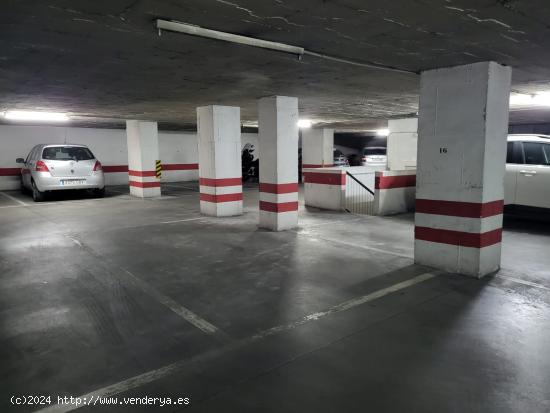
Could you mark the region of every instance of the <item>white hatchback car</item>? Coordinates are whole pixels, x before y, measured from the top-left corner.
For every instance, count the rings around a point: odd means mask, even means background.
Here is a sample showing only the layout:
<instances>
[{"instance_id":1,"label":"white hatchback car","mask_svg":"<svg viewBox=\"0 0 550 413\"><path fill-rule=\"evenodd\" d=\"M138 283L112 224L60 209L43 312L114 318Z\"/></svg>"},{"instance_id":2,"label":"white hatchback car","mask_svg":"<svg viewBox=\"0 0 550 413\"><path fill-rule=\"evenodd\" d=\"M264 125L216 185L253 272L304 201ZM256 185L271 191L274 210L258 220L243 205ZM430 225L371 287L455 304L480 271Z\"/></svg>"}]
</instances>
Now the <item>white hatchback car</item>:
<instances>
[{"instance_id":1,"label":"white hatchback car","mask_svg":"<svg viewBox=\"0 0 550 413\"><path fill-rule=\"evenodd\" d=\"M550 209L550 136L540 135L509 135L508 139L506 171L504 184L505 194L505 204L510 208L545 209Z\"/></svg>"},{"instance_id":2,"label":"white hatchback car","mask_svg":"<svg viewBox=\"0 0 550 413\"><path fill-rule=\"evenodd\" d=\"M105 186L102 166L86 145L60 144L41 144L35 146L28 155L26 159L18 158L17 163L24 164L21 170L21 182L22 190L31 190L34 201L39 202L45 199L45 192L71 189L90 190L97 196L103 197L105 193Z\"/></svg>"},{"instance_id":3,"label":"white hatchback car","mask_svg":"<svg viewBox=\"0 0 550 413\"><path fill-rule=\"evenodd\" d=\"M381 171L387 168L387 147L366 147L363 150L362 166L373 168L371 170L377 171Z\"/></svg>"}]
</instances>

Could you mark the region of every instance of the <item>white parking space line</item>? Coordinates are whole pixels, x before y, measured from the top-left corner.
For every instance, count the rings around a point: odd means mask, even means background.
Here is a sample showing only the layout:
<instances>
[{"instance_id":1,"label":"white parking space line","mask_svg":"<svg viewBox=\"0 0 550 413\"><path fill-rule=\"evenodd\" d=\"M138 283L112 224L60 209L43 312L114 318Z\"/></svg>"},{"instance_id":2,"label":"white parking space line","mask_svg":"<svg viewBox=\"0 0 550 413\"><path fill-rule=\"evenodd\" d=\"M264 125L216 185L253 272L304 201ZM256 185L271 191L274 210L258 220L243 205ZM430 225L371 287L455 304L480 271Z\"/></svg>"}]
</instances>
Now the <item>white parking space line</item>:
<instances>
[{"instance_id":1,"label":"white parking space line","mask_svg":"<svg viewBox=\"0 0 550 413\"><path fill-rule=\"evenodd\" d=\"M70 239L72 241L77 245L80 247L83 247L83 244L76 238L66 235L66 237Z\"/></svg>"},{"instance_id":2,"label":"white parking space line","mask_svg":"<svg viewBox=\"0 0 550 413\"><path fill-rule=\"evenodd\" d=\"M536 288L545 290L550 291L550 287L546 287L546 286L539 283L537 283L521 279L514 277L503 275L497 274L496 277L499 278L507 280L520 284Z\"/></svg>"},{"instance_id":3,"label":"white parking space line","mask_svg":"<svg viewBox=\"0 0 550 413\"><path fill-rule=\"evenodd\" d=\"M347 219L337 219L337 217L329 216L331 217L326 217L330 220L326 222L318 222L314 223L300 222L298 228L293 230L294 232L298 232L309 229L329 225L333 225L341 223L347 223L361 221L368 219L368 217L362 217Z\"/></svg>"},{"instance_id":4,"label":"white parking space line","mask_svg":"<svg viewBox=\"0 0 550 413\"><path fill-rule=\"evenodd\" d=\"M435 278L443 272L427 272L389 287L349 300L323 311L306 316L292 323L271 328L250 337L237 341L188 359L179 361L108 386L96 390L78 397L83 400L95 400L102 397L111 397L156 381L177 373L187 370L190 364L196 361L213 359L220 356L229 351L234 350L269 336L294 329L304 324L315 321L332 314L348 310L426 281ZM44 413L58 413L72 411L84 406L77 407L73 405L54 405L37 412Z\"/></svg>"},{"instance_id":5,"label":"white parking space line","mask_svg":"<svg viewBox=\"0 0 550 413\"><path fill-rule=\"evenodd\" d=\"M444 273L442 272L426 272L410 279L362 296L338 304L326 310L308 315L290 324L274 327L257 334L253 337L258 338L262 338L284 331L290 330L307 323L327 316L333 314L348 310L358 306L378 299L395 292L408 288L412 286L434 278Z\"/></svg>"},{"instance_id":6,"label":"white parking space line","mask_svg":"<svg viewBox=\"0 0 550 413\"><path fill-rule=\"evenodd\" d=\"M307 232L301 231L296 231L297 234L316 239L343 245L350 247L376 252L382 253L408 259L414 259L414 256L411 254L402 253L365 245L337 240L330 238L321 237L314 235L307 234Z\"/></svg>"},{"instance_id":7,"label":"white parking space line","mask_svg":"<svg viewBox=\"0 0 550 413\"><path fill-rule=\"evenodd\" d=\"M169 221L161 222L161 224L168 224L184 222L200 220L205 219L204 217L195 217L197 218L192 218L184 219Z\"/></svg>"},{"instance_id":8,"label":"white parking space line","mask_svg":"<svg viewBox=\"0 0 550 413\"><path fill-rule=\"evenodd\" d=\"M133 279L134 283L138 285L140 289L174 312L194 326L208 334L215 334L220 333L220 330L215 326L180 304L171 298L161 293L126 269L121 269Z\"/></svg>"},{"instance_id":9,"label":"white parking space line","mask_svg":"<svg viewBox=\"0 0 550 413\"><path fill-rule=\"evenodd\" d=\"M0 194L4 195L4 196L12 201L17 203L18 204L22 206L28 206L28 204L10 195L5 193L6 192L0 192Z\"/></svg>"},{"instance_id":10,"label":"white parking space line","mask_svg":"<svg viewBox=\"0 0 550 413\"><path fill-rule=\"evenodd\" d=\"M212 324L202 318L187 308L178 303L174 300L158 291L148 283L144 281L125 268L119 266L115 264L116 268L124 272L131 279L131 283L140 289L155 300L169 309L188 322L207 334L214 335L225 341L230 341L229 336ZM81 248L100 261L106 261L103 257L93 249L85 244L76 236L69 234L64 235ZM111 270L106 266L107 271Z\"/></svg>"}]
</instances>

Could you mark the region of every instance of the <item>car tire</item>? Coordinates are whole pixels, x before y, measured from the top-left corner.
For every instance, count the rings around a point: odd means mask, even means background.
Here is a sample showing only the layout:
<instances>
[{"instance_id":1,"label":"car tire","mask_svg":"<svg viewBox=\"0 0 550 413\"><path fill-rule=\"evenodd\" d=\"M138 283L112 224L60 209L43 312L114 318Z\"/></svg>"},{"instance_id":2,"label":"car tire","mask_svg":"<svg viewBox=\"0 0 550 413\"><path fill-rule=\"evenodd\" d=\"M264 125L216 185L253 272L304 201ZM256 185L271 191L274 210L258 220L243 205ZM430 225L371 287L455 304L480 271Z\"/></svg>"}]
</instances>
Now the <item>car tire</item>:
<instances>
[{"instance_id":1,"label":"car tire","mask_svg":"<svg viewBox=\"0 0 550 413\"><path fill-rule=\"evenodd\" d=\"M36 202L40 202L44 201L45 197L45 193L38 190L34 181L32 181L32 193L33 201Z\"/></svg>"},{"instance_id":2,"label":"car tire","mask_svg":"<svg viewBox=\"0 0 550 413\"><path fill-rule=\"evenodd\" d=\"M20 190L23 195L26 195L28 191L23 182L23 180L21 177L20 186Z\"/></svg>"},{"instance_id":3,"label":"car tire","mask_svg":"<svg viewBox=\"0 0 550 413\"><path fill-rule=\"evenodd\" d=\"M105 196L105 187L104 187L100 189L95 189L93 190L93 194L95 197L102 198Z\"/></svg>"}]
</instances>

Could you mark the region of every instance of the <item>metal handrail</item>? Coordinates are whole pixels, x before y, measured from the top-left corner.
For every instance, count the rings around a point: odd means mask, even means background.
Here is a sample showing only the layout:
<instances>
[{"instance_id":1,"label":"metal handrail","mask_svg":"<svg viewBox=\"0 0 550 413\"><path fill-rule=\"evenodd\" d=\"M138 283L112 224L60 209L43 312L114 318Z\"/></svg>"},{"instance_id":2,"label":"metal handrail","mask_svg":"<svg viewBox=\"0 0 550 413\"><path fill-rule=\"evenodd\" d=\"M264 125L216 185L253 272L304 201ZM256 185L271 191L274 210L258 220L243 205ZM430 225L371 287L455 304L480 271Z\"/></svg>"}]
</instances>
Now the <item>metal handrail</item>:
<instances>
[{"instance_id":1,"label":"metal handrail","mask_svg":"<svg viewBox=\"0 0 550 413\"><path fill-rule=\"evenodd\" d=\"M347 171L346 170L346 174L350 177L362 187L367 190L370 194L374 196L375 194L375 193L360 181L357 178Z\"/></svg>"}]
</instances>

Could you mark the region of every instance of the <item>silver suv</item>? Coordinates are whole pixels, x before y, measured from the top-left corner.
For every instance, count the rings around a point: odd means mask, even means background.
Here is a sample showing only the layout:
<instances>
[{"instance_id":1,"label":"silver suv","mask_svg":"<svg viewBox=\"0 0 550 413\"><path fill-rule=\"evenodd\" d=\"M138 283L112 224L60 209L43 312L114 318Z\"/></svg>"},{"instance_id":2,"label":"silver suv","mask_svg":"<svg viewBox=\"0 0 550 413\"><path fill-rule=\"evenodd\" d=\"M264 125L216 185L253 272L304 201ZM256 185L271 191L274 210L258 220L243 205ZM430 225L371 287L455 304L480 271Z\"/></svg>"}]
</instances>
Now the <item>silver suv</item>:
<instances>
[{"instance_id":1,"label":"silver suv","mask_svg":"<svg viewBox=\"0 0 550 413\"><path fill-rule=\"evenodd\" d=\"M31 190L34 202L39 202L44 200L47 191L52 191L72 189L81 189L92 190L95 195L100 197L104 196L105 190L104 177L101 163L95 157L87 146L70 144L41 144L35 146L30 152L26 159L18 158L16 162L24 165L21 170L21 181L22 191Z\"/></svg>"}]
</instances>

